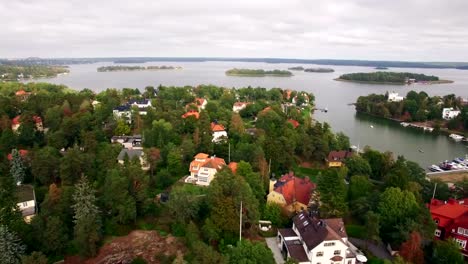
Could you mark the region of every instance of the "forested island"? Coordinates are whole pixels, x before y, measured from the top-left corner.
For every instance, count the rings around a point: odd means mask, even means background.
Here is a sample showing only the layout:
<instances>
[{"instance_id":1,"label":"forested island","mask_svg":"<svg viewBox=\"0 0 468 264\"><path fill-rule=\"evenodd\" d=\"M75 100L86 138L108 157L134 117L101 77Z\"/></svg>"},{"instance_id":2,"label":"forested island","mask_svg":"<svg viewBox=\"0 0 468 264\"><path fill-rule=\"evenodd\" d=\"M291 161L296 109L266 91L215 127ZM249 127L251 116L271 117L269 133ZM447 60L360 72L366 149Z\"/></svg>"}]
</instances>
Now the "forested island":
<instances>
[{"instance_id":1,"label":"forested island","mask_svg":"<svg viewBox=\"0 0 468 264\"><path fill-rule=\"evenodd\" d=\"M239 69L236 68L225 71L226 75L231 76L243 76L262 77L266 76L285 77L289 77L293 75L292 72L285 70L276 70L278 69L273 70L253 69Z\"/></svg>"},{"instance_id":2,"label":"forested island","mask_svg":"<svg viewBox=\"0 0 468 264\"><path fill-rule=\"evenodd\" d=\"M154 70L168 70L181 69L181 67L168 66L162 65L164 66L126 66L118 65L116 66L104 66L97 68L98 73L99 72L104 72L123 71L135 71Z\"/></svg>"},{"instance_id":3,"label":"forested island","mask_svg":"<svg viewBox=\"0 0 468 264\"><path fill-rule=\"evenodd\" d=\"M350 150L349 138L342 133L334 133L328 124L312 120L311 115L315 103L313 94L297 91L248 87L231 89L209 85L177 87L158 87L111 89L96 93L88 89L74 91L64 86L44 83L10 83L0 83L0 214L1 256L9 258L7 263L39 264L52 263L65 259L73 263L96 263L105 259L115 263L216 263L223 264L254 263L275 264L273 254L265 244L264 237L277 238L278 229L291 227L293 214L282 203L268 202L270 180L294 173L292 189L297 181L315 185L302 209L318 212L321 219L342 217L347 236L389 244L400 249L399 261L412 259L404 252L431 255L429 263L464 263L458 245L452 242L433 241L436 226L431 219L426 204L433 198L445 200L468 193L466 180L450 190L444 182L437 182L437 192L433 193L434 183L428 180L424 170L414 162L366 147L362 153L353 153L341 161L340 167L329 167L327 160L332 151ZM218 168L208 186L200 186L186 181L193 168L192 162L207 158L206 168ZM225 129L227 137L218 142L213 141L213 127ZM265 231L258 227L259 219L271 221L272 229ZM25 189L30 190L29 200L20 200ZM25 211L23 201L32 202L31 212ZM383 262L365 251L368 258L378 264ZM415 238L428 241L424 245L414 242ZM144 104L147 108L141 109L131 104ZM431 252L448 252L452 254L435 255ZM127 111L128 115L118 115L119 111ZM286 263L297 263L294 259Z\"/></svg>"},{"instance_id":4,"label":"forested island","mask_svg":"<svg viewBox=\"0 0 468 264\"><path fill-rule=\"evenodd\" d=\"M388 68L387 67L379 66L377 67L375 67L375 69L380 70L387 70Z\"/></svg>"},{"instance_id":5,"label":"forested island","mask_svg":"<svg viewBox=\"0 0 468 264\"><path fill-rule=\"evenodd\" d=\"M303 71L308 72L323 73L327 73L334 72L334 69L330 68L308 68Z\"/></svg>"},{"instance_id":6,"label":"forested island","mask_svg":"<svg viewBox=\"0 0 468 264\"><path fill-rule=\"evenodd\" d=\"M304 71L304 67L300 66L294 66L296 67L292 67L288 68L288 70L303 71Z\"/></svg>"},{"instance_id":7,"label":"forested island","mask_svg":"<svg viewBox=\"0 0 468 264\"><path fill-rule=\"evenodd\" d=\"M451 130L464 131L468 131L468 106L464 103L463 99L453 94L447 95L442 97L438 96L431 97L423 91L419 92L411 91L400 101L393 101L389 100L389 94L371 94L367 96L360 96L357 100L355 106L357 112L369 114L374 116L408 122L428 122L427 125L431 125L435 129L447 128ZM447 120L442 118L442 110L445 108L451 108L460 110L458 116Z\"/></svg>"},{"instance_id":8,"label":"forested island","mask_svg":"<svg viewBox=\"0 0 468 264\"><path fill-rule=\"evenodd\" d=\"M454 81L444 80L440 80L437 76L404 72L380 72L362 73L356 73L344 74L334 80L341 81L346 81L362 83L383 84L397 84L399 85L415 83L431 84L444 83L451 83Z\"/></svg>"},{"instance_id":9,"label":"forested island","mask_svg":"<svg viewBox=\"0 0 468 264\"><path fill-rule=\"evenodd\" d=\"M0 80L7 81L14 81L20 79L32 78L51 77L55 77L59 74L68 73L69 69L63 66L57 66L35 65L4 65L0 64Z\"/></svg>"}]
</instances>

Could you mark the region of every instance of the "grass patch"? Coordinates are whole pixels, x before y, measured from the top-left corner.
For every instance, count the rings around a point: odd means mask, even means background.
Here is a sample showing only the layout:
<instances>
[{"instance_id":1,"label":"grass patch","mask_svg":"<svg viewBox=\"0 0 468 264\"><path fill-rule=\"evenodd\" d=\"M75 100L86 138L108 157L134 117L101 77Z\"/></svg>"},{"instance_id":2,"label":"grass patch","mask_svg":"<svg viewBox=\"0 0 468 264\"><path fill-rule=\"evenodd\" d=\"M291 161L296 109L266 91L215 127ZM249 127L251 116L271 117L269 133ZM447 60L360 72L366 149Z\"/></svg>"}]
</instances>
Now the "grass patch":
<instances>
[{"instance_id":1,"label":"grass patch","mask_svg":"<svg viewBox=\"0 0 468 264\"><path fill-rule=\"evenodd\" d=\"M318 174L322 171L322 169L314 168L298 167L294 169L295 175L301 178L303 178L307 177L313 182L317 182L317 178Z\"/></svg>"},{"instance_id":2,"label":"grass patch","mask_svg":"<svg viewBox=\"0 0 468 264\"><path fill-rule=\"evenodd\" d=\"M345 225L346 231L348 235L348 237L352 237L362 239L366 239L367 234L367 230L365 226L357 225Z\"/></svg>"}]
</instances>

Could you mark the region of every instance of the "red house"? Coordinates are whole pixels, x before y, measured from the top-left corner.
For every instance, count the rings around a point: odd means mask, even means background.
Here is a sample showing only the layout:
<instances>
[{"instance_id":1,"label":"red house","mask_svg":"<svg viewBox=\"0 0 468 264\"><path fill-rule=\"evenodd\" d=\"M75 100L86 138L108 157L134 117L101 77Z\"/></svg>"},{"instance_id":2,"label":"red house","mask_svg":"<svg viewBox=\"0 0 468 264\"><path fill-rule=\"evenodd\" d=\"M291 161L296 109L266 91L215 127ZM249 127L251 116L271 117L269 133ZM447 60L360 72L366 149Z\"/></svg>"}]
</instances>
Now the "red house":
<instances>
[{"instance_id":1,"label":"red house","mask_svg":"<svg viewBox=\"0 0 468 264\"><path fill-rule=\"evenodd\" d=\"M465 204L463 200L459 201L451 199L445 202L440 200L432 199L430 204L428 205L432 218L437 225L437 229L435 231L435 239L446 240L444 239L453 238L461 248L462 254L466 257L468 257L468 249L467 245L468 237L468 205Z\"/></svg>"}]
</instances>

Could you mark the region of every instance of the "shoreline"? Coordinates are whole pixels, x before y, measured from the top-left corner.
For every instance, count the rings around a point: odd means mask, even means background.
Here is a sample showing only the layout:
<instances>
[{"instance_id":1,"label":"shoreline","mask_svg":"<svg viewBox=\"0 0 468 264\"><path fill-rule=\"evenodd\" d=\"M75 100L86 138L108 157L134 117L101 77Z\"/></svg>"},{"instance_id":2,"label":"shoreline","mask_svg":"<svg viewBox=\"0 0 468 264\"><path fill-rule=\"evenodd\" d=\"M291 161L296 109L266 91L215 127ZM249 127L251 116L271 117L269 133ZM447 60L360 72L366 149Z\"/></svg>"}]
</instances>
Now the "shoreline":
<instances>
[{"instance_id":1,"label":"shoreline","mask_svg":"<svg viewBox=\"0 0 468 264\"><path fill-rule=\"evenodd\" d=\"M225 75L227 76L242 77L290 77L294 76L293 74L289 75L273 74L230 74L226 73Z\"/></svg>"},{"instance_id":2,"label":"shoreline","mask_svg":"<svg viewBox=\"0 0 468 264\"><path fill-rule=\"evenodd\" d=\"M407 85L407 83L403 82L402 83L392 82L385 82L365 81L349 80L338 78L336 78L332 80L338 81L356 83L366 84L389 85ZM454 81L450 80L440 80L436 81L427 81L411 83L409 84L419 84L423 85L442 84L454 83Z\"/></svg>"}]
</instances>

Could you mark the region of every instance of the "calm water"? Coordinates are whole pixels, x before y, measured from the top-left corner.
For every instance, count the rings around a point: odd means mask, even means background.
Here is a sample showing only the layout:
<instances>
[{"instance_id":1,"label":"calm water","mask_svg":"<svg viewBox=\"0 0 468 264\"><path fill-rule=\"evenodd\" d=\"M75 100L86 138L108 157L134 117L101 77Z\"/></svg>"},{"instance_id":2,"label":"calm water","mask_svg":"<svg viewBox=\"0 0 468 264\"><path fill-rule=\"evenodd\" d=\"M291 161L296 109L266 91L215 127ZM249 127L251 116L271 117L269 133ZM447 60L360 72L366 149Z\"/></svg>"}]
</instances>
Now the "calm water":
<instances>
[{"instance_id":1,"label":"calm water","mask_svg":"<svg viewBox=\"0 0 468 264\"><path fill-rule=\"evenodd\" d=\"M333 81L333 79L344 73L359 72L371 72L375 69L367 67L333 66L335 73L316 73L294 72L294 77L233 77L225 76L224 72L231 68L286 69L297 64L277 64L234 62L195 62L191 63L153 62L145 65L165 65L182 66L184 70L164 71L102 72L96 72L96 67L110 65L110 63L102 63L83 65L74 65L70 67L70 74L59 76L55 78L39 80L58 84L63 84L75 89L89 88L97 92L110 88L136 87L141 89L149 85L181 86L188 85L211 84L227 87L236 87L257 86L269 88L278 87L286 89L302 90L315 93L317 108L328 107L329 113L316 112L315 118L323 122L328 122L336 132L341 131L349 136L352 144L363 146L368 145L381 151L389 150L397 155L403 155L425 167L438 162L467 154L468 148L462 143L456 143L450 140L445 136L438 136L409 128L404 128L393 122L355 114L354 107L347 104L355 102L358 96L373 93L384 93L388 91L395 91L404 95L411 90L423 90L432 95L443 95L451 93L468 98L468 71L464 71L452 69L408 69L392 68L391 71L405 71L435 75L444 79L455 80L454 84L404 86L359 84ZM305 67L314 67L317 65L301 65ZM420 148L424 153L419 152Z\"/></svg>"}]
</instances>

